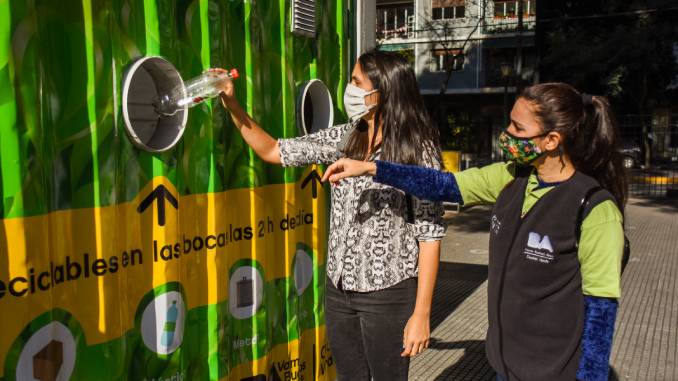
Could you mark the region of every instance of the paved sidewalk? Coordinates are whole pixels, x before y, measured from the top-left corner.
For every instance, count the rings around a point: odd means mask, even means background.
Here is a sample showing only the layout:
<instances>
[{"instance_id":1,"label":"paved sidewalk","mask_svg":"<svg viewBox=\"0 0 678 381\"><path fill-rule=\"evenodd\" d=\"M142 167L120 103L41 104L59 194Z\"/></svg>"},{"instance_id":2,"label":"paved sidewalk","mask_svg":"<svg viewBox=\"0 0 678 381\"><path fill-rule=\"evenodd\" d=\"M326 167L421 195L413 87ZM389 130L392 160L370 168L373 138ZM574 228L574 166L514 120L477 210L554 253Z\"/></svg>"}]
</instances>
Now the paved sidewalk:
<instances>
[{"instance_id":1,"label":"paved sidewalk","mask_svg":"<svg viewBox=\"0 0 678 381\"><path fill-rule=\"evenodd\" d=\"M611 380L630 380L675 381L678 377L678 200L656 201L632 199L627 208L627 231L631 244L631 259L622 279L623 294L617 321L611 364L613 369ZM448 232L443 244L441 269L434 299L431 348L413 360L410 369L410 380L494 380L494 373L485 360L484 341L487 327L486 306L487 253L490 209L486 207L473 207L458 214L450 214Z\"/></svg>"}]
</instances>

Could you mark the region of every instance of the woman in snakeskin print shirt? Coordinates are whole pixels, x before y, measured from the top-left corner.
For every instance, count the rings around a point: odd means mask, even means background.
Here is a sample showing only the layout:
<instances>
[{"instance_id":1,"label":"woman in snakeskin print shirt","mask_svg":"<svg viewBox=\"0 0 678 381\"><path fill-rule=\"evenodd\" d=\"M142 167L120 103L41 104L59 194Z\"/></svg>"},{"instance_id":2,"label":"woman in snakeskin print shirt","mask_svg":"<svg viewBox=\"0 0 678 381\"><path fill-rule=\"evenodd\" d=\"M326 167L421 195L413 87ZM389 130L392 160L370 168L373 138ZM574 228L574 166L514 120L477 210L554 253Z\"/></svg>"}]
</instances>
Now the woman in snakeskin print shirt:
<instances>
[{"instance_id":1,"label":"woman in snakeskin print shirt","mask_svg":"<svg viewBox=\"0 0 678 381\"><path fill-rule=\"evenodd\" d=\"M445 233L441 204L413 198L394 188L376 183L370 177L350 178L332 188L331 217L327 264L326 320L329 342L337 368L338 380L406 380L410 358L428 347L431 303L438 265L441 239ZM225 85L222 101L245 140L264 161L285 166L304 166L315 163L328 164L343 157L365 160L380 159L435 168L441 167L437 130L431 125L419 92L413 70L404 58L394 53L371 51L361 55L353 70L351 82L347 87L344 102L350 121L313 134L297 138L276 140L263 130L239 105L230 82Z\"/></svg>"}]
</instances>

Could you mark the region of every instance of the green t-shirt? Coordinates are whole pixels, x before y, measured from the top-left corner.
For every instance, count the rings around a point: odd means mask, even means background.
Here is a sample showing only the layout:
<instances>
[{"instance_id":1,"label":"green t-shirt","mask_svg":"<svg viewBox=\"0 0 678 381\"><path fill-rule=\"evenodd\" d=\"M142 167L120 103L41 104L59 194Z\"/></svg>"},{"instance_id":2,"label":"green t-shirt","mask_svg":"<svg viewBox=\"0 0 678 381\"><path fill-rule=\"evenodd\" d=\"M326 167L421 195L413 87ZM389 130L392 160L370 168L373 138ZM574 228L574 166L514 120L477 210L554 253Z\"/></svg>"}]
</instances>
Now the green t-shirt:
<instances>
[{"instance_id":1,"label":"green t-shirt","mask_svg":"<svg viewBox=\"0 0 678 381\"><path fill-rule=\"evenodd\" d=\"M621 212L613 201L608 200L594 207L582 223L578 255L581 267L583 294L592 296L614 298L619 298L621 293L620 287L621 267L624 243L623 220ZM497 163L480 168L473 168L454 174L457 183L465 205L484 204L494 204L503 188L514 179L515 164L511 163ZM538 180L534 170L528 180L522 212L524 216L544 194L551 190L554 186L537 189L538 185Z\"/></svg>"}]
</instances>

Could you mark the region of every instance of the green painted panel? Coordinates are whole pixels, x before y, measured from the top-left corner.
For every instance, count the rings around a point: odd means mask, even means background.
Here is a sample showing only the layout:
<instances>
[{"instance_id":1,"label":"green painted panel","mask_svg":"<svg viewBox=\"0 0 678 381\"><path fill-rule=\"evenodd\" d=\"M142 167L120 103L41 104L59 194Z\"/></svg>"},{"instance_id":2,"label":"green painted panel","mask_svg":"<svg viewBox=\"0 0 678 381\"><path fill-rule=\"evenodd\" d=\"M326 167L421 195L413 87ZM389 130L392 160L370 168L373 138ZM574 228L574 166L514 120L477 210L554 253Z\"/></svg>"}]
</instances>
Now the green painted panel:
<instances>
[{"instance_id":1,"label":"green painted panel","mask_svg":"<svg viewBox=\"0 0 678 381\"><path fill-rule=\"evenodd\" d=\"M138 150L126 136L121 107L122 80L126 71L135 60L146 55L159 55L172 62L186 80L211 67L237 68L242 75L235 83L239 100L273 137L297 137L295 103L301 84L315 77L325 81L335 101L335 123L343 122L342 97L348 71L348 32L345 18L346 0L317 0L318 34L314 40L293 35L290 30L291 0L0 0L0 310L10 301L8 279L43 275L30 273L35 263L52 263L75 242L93 241L92 252L71 254L98 256L119 250L116 234L163 237L161 229L139 232L126 231L124 222L114 221L115 228L102 224L97 207L118 206L119 214L159 175L169 180L184 200L194 195L201 200L225 191L299 182L308 169L286 169L260 161L244 143L223 107L215 99L190 109L186 129L181 141L169 152L154 154ZM99 305L82 305L103 339L93 343L71 313L54 306L73 295L66 285L46 291L52 300L41 306L15 295L11 299L26 325L17 337L0 329L0 381L15 380L20 356L37 330L50 322L58 322L73 334L78 348L73 380L169 380L178 375L184 380L212 380L228 378L241 367L270 356L274 348L289 345L324 325L323 292L325 238L308 226L298 229L293 244L314 246L285 252L285 258L294 258L298 250L312 252L312 286L297 295L292 273L265 280L266 307L253 318L238 322L230 321L229 301L222 295L187 311L183 347L163 357L149 351L138 330L140 322L118 322L111 327L137 325L132 329L114 333L105 321L107 302L124 300L123 306L143 304L126 300L125 290L148 287L121 276L120 284L99 284ZM234 326L240 331L264 332L267 336L249 350L239 348ZM74 216L79 211L91 214L94 227L63 224ZM263 261L280 253L253 245L250 250ZM211 264L202 269L182 269L181 276L201 279ZM240 205L245 221L262 217L251 205ZM146 258L146 269L173 275L171 264L161 268ZM219 211L195 217L209 227ZM326 234L327 209L316 215ZM168 291L166 286L149 290L148 299ZM274 199L265 202L286 205L278 189ZM47 248L34 259L35 241ZM175 328L168 314L164 328L168 333ZM9 227L21 233L9 238ZM207 298L208 291L191 291ZM58 217L64 226L55 226Z\"/></svg>"},{"instance_id":2,"label":"green painted panel","mask_svg":"<svg viewBox=\"0 0 678 381\"><path fill-rule=\"evenodd\" d=\"M318 1L318 35L316 40L292 35L289 25L291 9L290 0L265 1L151 0L72 0L56 2L49 0L2 0L1 5L0 47L4 55L0 57L0 142L3 148L0 154L1 213L4 218L38 215L57 210L111 205L132 200L154 176L167 176L184 195L296 181L303 169L284 169L262 163L243 143L224 109L215 100L191 109L184 138L173 150L160 154L149 154L134 147L126 137L121 111L121 83L125 71L135 59L144 55L161 55L174 64L185 79L198 75L208 67L236 68L247 74L236 81L238 96L262 125L275 137L296 137L295 102L300 85L313 77L326 82L335 100L335 122L342 122L341 102L347 71L347 33L345 23L346 4L339 0Z\"/></svg>"}]
</instances>

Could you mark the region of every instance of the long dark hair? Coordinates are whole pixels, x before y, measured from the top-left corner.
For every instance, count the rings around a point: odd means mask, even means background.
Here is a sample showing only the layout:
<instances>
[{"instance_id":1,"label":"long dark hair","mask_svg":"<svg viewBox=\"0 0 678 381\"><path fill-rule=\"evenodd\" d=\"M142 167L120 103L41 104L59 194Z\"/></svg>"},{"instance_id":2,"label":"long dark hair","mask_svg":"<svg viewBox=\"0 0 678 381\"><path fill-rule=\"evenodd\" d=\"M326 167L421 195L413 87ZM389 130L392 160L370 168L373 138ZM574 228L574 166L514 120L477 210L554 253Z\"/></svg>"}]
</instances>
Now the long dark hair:
<instances>
[{"instance_id":1,"label":"long dark hair","mask_svg":"<svg viewBox=\"0 0 678 381\"><path fill-rule=\"evenodd\" d=\"M544 83L525 88L520 97L536 105L536 115L543 125L544 132L557 131L564 137L563 148L577 170L594 178L615 197L617 205L623 210L627 197L627 184L626 173L622 164L622 156L618 149L619 134L617 125L609 103L605 97L582 94L573 87L564 83Z\"/></svg>"},{"instance_id":2,"label":"long dark hair","mask_svg":"<svg viewBox=\"0 0 678 381\"><path fill-rule=\"evenodd\" d=\"M358 60L361 69L379 92L379 102L375 109L375 128L371 147L368 146L369 142L367 123L361 119L351 134L344 149L346 156L359 160L365 160L368 152L373 153L378 147L375 143L378 126L382 123L381 159L406 164L426 164L425 154L440 162L439 134L437 129L433 127L419 91L414 71L405 58L396 53L371 50L361 55Z\"/></svg>"}]
</instances>

